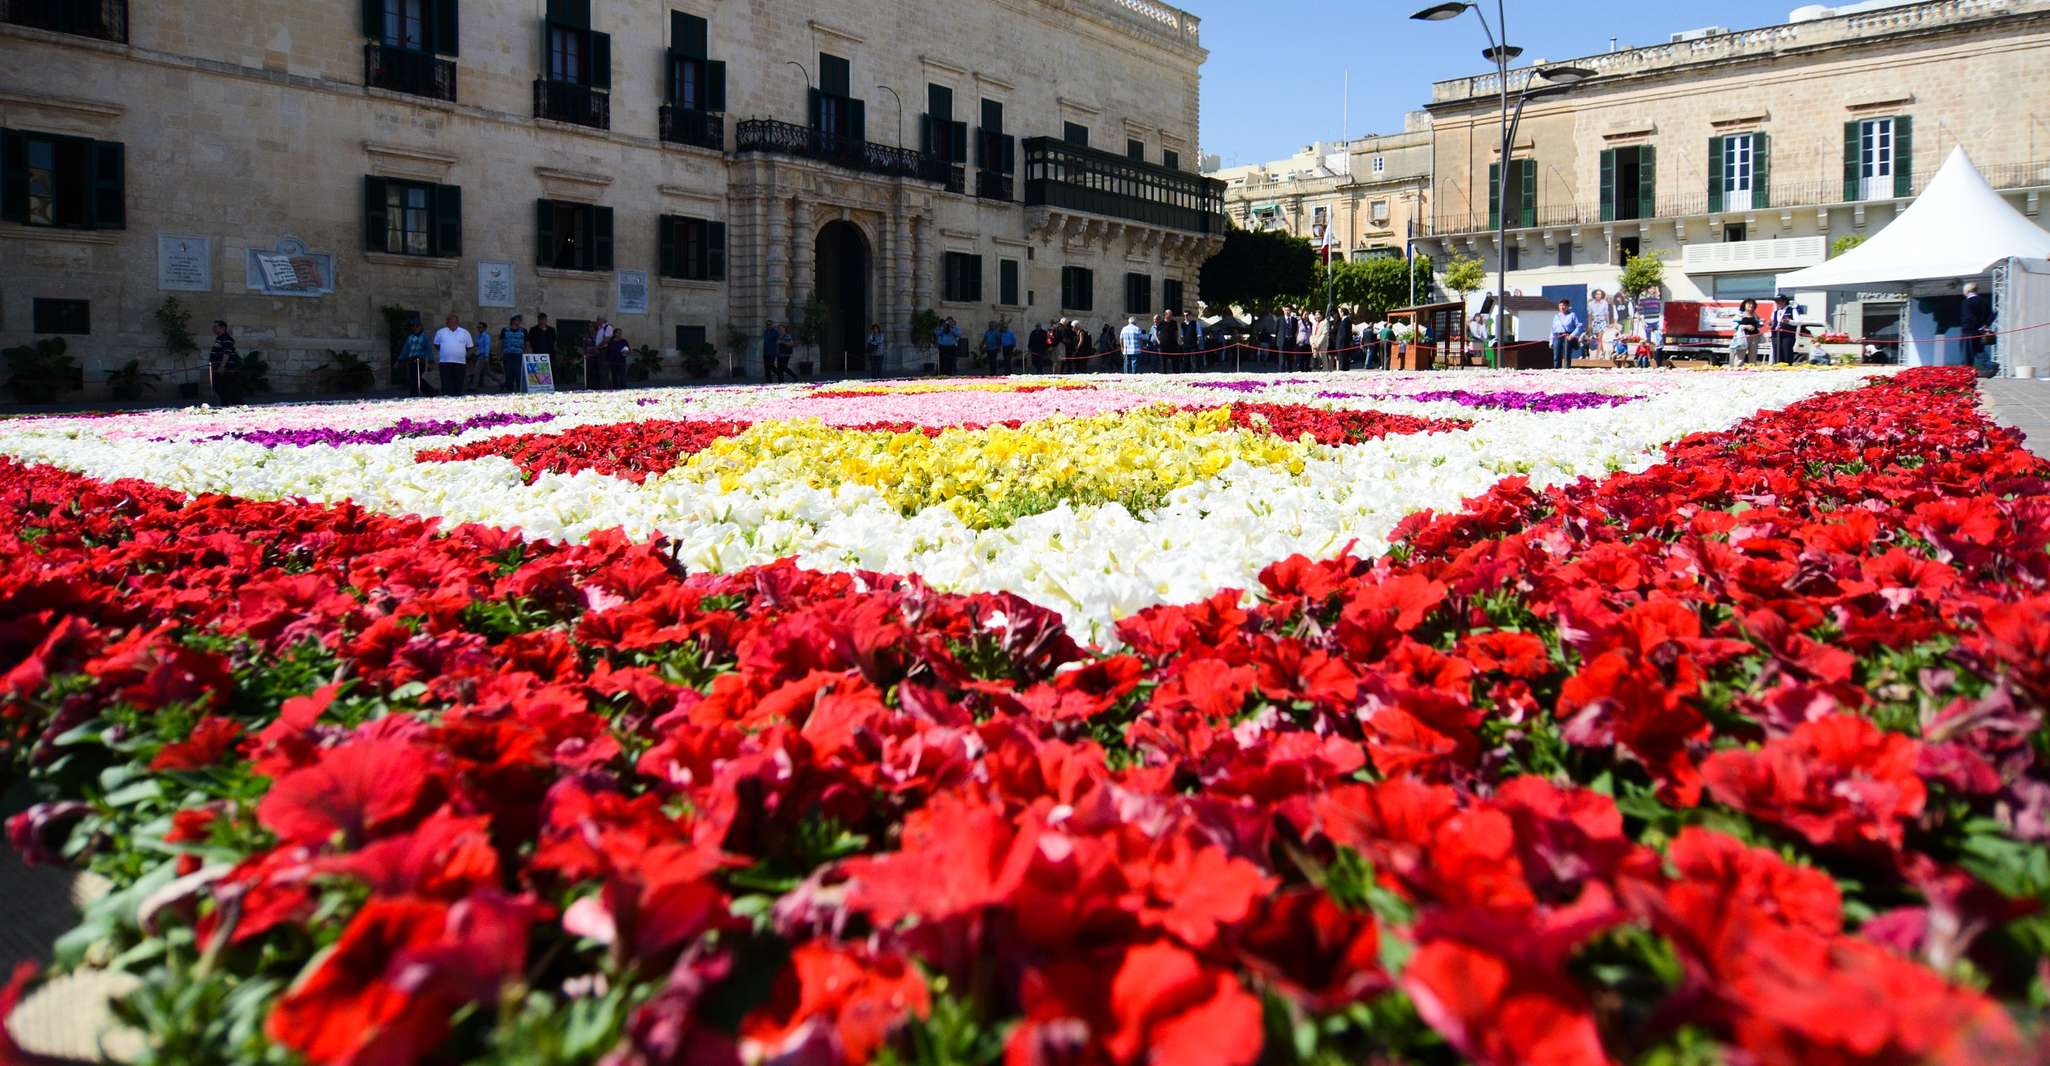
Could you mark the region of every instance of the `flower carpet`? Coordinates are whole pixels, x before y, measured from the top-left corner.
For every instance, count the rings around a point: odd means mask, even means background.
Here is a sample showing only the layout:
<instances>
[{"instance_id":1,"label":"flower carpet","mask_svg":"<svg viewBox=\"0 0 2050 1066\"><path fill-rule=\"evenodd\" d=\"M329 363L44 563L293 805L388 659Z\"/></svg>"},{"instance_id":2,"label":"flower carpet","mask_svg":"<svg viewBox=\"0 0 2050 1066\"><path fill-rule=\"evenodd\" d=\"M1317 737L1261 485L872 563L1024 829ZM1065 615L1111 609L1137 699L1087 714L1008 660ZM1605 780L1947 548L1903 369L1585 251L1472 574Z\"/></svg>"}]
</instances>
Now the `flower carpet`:
<instances>
[{"instance_id":1,"label":"flower carpet","mask_svg":"<svg viewBox=\"0 0 2050 1066\"><path fill-rule=\"evenodd\" d=\"M156 1063L752 1063L2007 1063L2042 1059L2050 964L2050 468L1980 416L1968 369L1896 373L1489 375L1351 375L1275 379L1113 378L482 398L378 405L15 420L0 435L0 762L43 800L8 823L10 845L32 860L92 868L117 886L58 947L58 967L116 966L141 980L116 1006ZM0 996L0 1016L36 975L25 967Z\"/></svg>"}]
</instances>

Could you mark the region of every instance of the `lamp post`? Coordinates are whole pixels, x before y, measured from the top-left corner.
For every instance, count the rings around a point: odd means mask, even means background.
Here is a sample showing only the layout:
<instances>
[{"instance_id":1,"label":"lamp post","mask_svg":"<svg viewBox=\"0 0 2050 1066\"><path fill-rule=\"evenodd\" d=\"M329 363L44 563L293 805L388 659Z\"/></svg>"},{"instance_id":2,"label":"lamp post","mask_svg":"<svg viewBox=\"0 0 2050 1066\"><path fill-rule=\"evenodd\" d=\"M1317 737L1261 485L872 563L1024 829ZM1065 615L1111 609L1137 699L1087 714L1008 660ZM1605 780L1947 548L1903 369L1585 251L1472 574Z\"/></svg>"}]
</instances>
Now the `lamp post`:
<instances>
[{"instance_id":1,"label":"lamp post","mask_svg":"<svg viewBox=\"0 0 2050 1066\"><path fill-rule=\"evenodd\" d=\"M897 114L897 138L895 146L901 149L903 145L903 104L897 91L888 86L879 84L876 89L889 93L895 102Z\"/></svg>"},{"instance_id":2,"label":"lamp post","mask_svg":"<svg viewBox=\"0 0 2050 1066\"><path fill-rule=\"evenodd\" d=\"M1445 2L1414 13L1410 18L1422 21L1448 21L1471 9L1481 23L1489 45L1482 55L1497 67L1502 137L1498 165L1496 245L1498 262L1498 283L1495 299L1495 319L1492 343L1496 354L1495 363L1499 368L1499 355L1505 336L1507 285L1506 237L1514 132L1525 105L1532 98L1554 92L1592 76L1594 71L1575 67L1540 68L1534 76L1555 83L1551 86L1533 87L1527 82L1512 113L1509 103L1509 63L1522 55L1522 49L1507 44L1505 0L1497 0L1497 25L1502 33L1499 41L1478 2Z\"/></svg>"}]
</instances>

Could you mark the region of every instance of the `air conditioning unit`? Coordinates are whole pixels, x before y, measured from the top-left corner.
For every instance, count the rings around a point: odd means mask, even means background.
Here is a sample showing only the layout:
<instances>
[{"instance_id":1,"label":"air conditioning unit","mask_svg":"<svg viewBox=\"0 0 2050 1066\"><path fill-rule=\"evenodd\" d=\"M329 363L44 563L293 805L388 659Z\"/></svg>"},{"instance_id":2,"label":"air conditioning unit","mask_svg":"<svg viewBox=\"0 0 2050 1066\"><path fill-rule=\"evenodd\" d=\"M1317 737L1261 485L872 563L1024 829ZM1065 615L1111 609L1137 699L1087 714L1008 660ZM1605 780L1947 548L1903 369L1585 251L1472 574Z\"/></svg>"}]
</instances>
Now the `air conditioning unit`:
<instances>
[{"instance_id":1,"label":"air conditioning unit","mask_svg":"<svg viewBox=\"0 0 2050 1066\"><path fill-rule=\"evenodd\" d=\"M1730 31L1725 27L1707 27L1676 32L1670 35L1669 42L1674 44L1694 41L1716 36L1727 35Z\"/></svg>"}]
</instances>

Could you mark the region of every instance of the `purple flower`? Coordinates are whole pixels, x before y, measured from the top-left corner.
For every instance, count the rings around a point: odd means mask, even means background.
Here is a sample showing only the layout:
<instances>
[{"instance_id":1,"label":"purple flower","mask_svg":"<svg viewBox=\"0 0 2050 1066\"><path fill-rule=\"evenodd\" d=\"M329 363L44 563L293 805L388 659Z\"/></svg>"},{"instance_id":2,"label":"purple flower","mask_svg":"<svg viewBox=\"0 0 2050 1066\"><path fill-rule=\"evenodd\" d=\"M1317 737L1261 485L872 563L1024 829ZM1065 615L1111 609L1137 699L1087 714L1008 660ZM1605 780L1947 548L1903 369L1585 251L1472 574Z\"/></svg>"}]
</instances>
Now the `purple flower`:
<instances>
[{"instance_id":1,"label":"purple flower","mask_svg":"<svg viewBox=\"0 0 2050 1066\"><path fill-rule=\"evenodd\" d=\"M461 420L419 420L403 418L389 426L366 430L347 430L319 427L243 431L214 437L207 440L237 439L273 448L286 445L300 447L390 443L396 439L456 435L470 430L541 423L553 420L557 416L547 413L529 415L501 412L492 412Z\"/></svg>"},{"instance_id":2,"label":"purple flower","mask_svg":"<svg viewBox=\"0 0 2050 1066\"><path fill-rule=\"evenodd\" d=\"M1614 407L1640 400L1644 397L1591 392L1558 392L1554 393L1508 390L1479 393L1463 390L1440 390L1405 394L1382 394L1377 399L1404 399L1419 402L1451 402L1465 407L1546 413L1560 413L1606 407ZM1321 393L1328 398L1354 398L1339 394Z\"/></svg>"}]
</instances>

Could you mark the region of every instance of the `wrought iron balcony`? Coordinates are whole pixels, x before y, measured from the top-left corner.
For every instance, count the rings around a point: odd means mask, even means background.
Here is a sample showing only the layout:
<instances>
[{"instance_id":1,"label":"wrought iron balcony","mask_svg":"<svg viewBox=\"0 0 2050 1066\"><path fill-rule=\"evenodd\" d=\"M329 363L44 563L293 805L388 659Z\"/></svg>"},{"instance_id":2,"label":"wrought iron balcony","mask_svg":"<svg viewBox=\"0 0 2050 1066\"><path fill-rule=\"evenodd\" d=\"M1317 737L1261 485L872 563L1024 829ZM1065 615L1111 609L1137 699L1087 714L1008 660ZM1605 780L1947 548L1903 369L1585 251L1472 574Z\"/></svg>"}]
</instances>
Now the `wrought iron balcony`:
<instances>
[{"instance_id":1,"label":"wrought iron balcony","mask_svg":"<svg viewBox=\"0 0 2050 1066\"><path fill-rule=\"evenodd\" d=\"M725 124L723 116L700 111L680 109L665 103L659 110L660 139L666 142L689 145L723 152L725 147Z\"/></svg>"},{"instance_id":2,"label":"wrought iron balcony","mask_svg":"<svg viewBox=\"0 0 2050 1066\"><path fill-rule=\"evenodd\" d=\"M1224 212L1225 183L1194 174L1075 145L1054 138L1042 137L1025 140L1025 204L1055 207L1199 233L1223 233L1230 227Z\"/></svg>"},{"instance_id":3,"label":"wrought iron balcony","mask_svg":"<svg viewBox=\"0 0 2050 1066\"><path fill-rule=\"evenodd\" d=\"M456 100L456 61L420 51L377 43L365 45L365 84L371 87L452 102Z\"/></svg>"},{"instance_id":4,"label":"wrought iron balcony","mask_svg":"<svg viewBox=\"0 0 2050 1066\"><path fill-rule=\"evenodd\" d=\"M997 171L977 170L976 197L1007 202L1014 200L1014 182L1012 176Z\"/></svg>"},{"instance_id":5,"label":"wrought iron balcony","mask_svg":"<svg viewBox=\"0 0 2050 1066\"><path fill-rule=\"evenodd\" d=\"M128 35L128 13L126 0L0 0L0 22L56 32L126 43Z\"/></svg>"},{"instance_id":6,"label":"wrought iron balcony","mask_svg":"<svg viewBox=\"0 0 2050 1066\"><path fill-rule=\"evenodd\" d=\"M583 85L544 79L535 81L535 117L601 129L610 129L609 93Z\"/></svg>"},{"instance_id":7,"label":"wrought iron balcony","mask_svg":"<svg viewBox=\"0 0 2050 1066\"><path fill-rule=\"evenodd\" d=\"M805 158L865 173L947 184L952 169L949 163L931 154L869 142L832 132L775 120L751 119L736 123L735 153L761 153Z\"/></svg>"}]
</instances>

